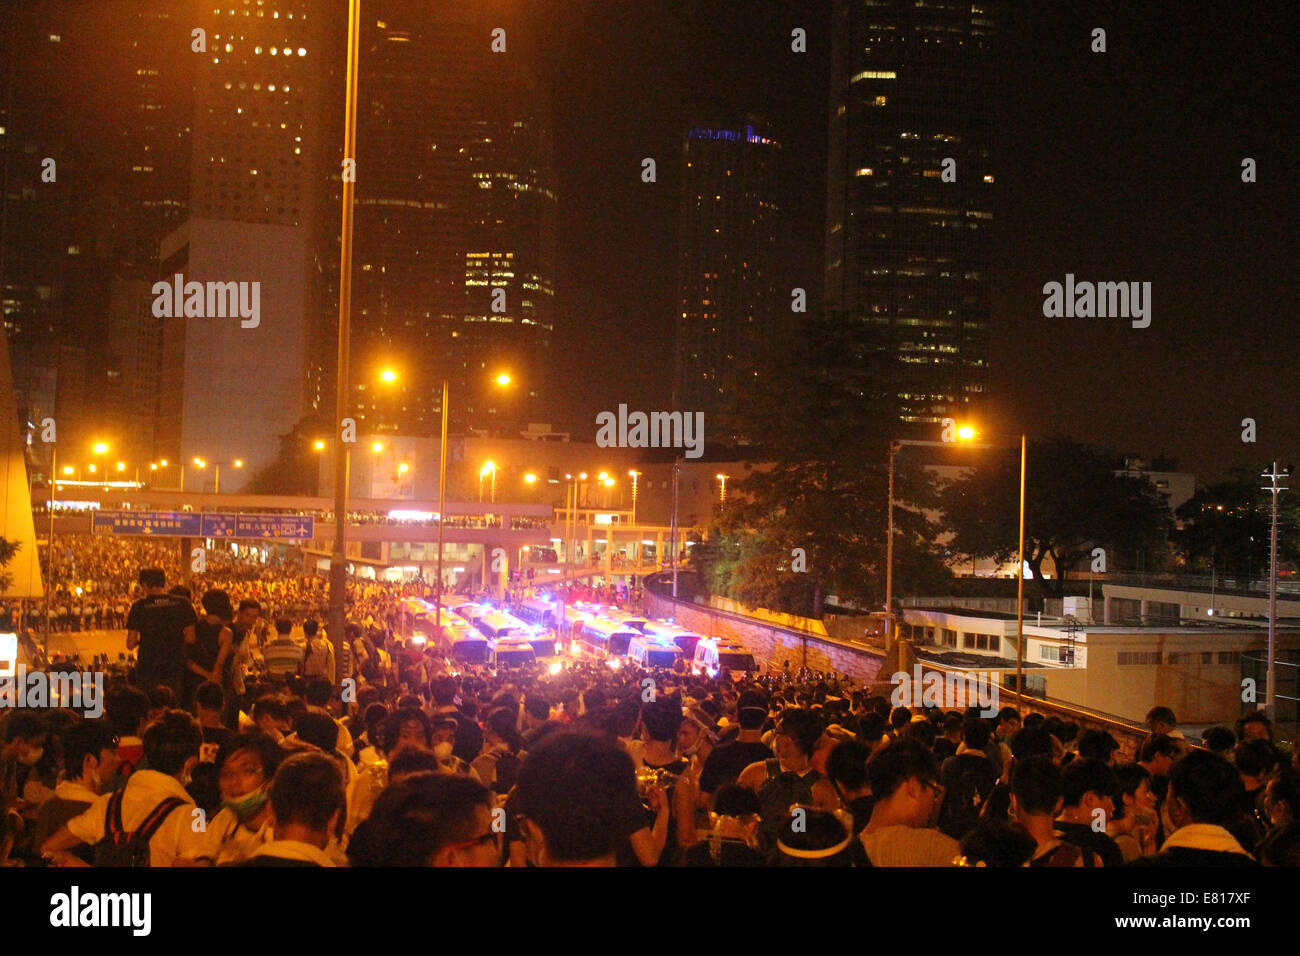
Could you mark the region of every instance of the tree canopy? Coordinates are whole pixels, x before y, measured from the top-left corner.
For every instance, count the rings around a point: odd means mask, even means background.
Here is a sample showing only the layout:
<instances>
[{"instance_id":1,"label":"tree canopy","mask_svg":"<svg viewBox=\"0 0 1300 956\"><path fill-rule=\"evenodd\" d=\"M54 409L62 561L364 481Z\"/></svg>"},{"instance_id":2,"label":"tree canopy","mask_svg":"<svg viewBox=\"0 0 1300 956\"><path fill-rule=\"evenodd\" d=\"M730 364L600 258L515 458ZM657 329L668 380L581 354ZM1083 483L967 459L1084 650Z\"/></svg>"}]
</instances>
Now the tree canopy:
<instances>
[{"instance_id":1,"label":"tree canopy","mask_svg":"<svg viewBox=\"0 0 1300 956\"><path fill-rule=\"evenodd\" d=\"M1117 473L1116 457L1106 451L1057 435L1045 440L1029 442L1027 451L1025 505L1025 561L1044 596L1063 597L1066 574L1099 547L1107 551L1107 568L1112 570L1119 551L1160 551L1173 524L1166 502L1147 479ZM1001 562L1016 560L1019 529L1019 448L992 450L962 478L949 482L942 494L946 523L953 533L952 549L968 558L992 558ZM1053 579L1044 577L1043 564L1049 556L1058 573Z\"/></svg>"},{"instance_id":2,"label":"tree canopy","mask_svg":"<svg viewBox=\"0 0 1300 956\"><path fill-rule=\"evenodd\" d=\"M838 316L818 315L774 340L755 384L733 410L728 426L755 444L762 465L733 480L725 507L716 507L706 546L696 551L696 564L707 587L750 604L818 616L826 594L863 606L881 606L885 588L888 450L893 428L888 395L879 389L884 350L872 348L860 328ZM950 576L934 543L938 530L922 509L935 506L935 484L915 460L900 456L896 473L895 593L937 587Z\"/></svg>"}]
</instances>

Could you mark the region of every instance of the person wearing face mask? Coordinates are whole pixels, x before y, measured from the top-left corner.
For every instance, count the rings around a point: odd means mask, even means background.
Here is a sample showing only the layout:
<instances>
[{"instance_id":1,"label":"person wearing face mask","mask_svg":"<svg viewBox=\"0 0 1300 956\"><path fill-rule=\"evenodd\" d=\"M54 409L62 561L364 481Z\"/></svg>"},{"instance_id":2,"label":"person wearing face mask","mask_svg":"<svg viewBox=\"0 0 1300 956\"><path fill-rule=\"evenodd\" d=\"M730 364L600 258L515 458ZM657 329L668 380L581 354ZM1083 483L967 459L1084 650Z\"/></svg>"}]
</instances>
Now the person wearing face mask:
<instances>
[{"instance_id":1,"label":"person wearing face mask","mask_svg":"<svg viewBox=\"0 0 1300 956\"><path fill-rule=\"evenodd\" d=\"M35 845L39 846L70 819L85 811L111 780L118 764L117 738L105 721L85 720L68 728L62 735L62 746L65 763L65 777L56 787L52 798L43 803L38 814L34 837ZM88 851L83 858L90 862Z\"/></svg>"},{"instance_id":2,"label":"person wearing face mask","mask_svg":"<svg viewBox=\"0 0 1300 956\"><path fill-rule=\"evenodd\" d=\"M238 863L250 856L255 849L272 839L268 821L269 784L286 752L268 736L255 730L232 736L222 746L217 757L222 808L207 823L204 846L193 860L200 865L218 865Z\"/></svg>"},{"instance_id":3,"label":"person wearing face mask","mask_svg":"<svg viewBox=\"0 0 1300 956\"><path fill-rule=\"evenodd\" d=\"M48 730L44 722L35 714L17 710L11 715L5 728L4 743L0 750L0 820L0 862L5 860L28 831L28 822L24 814L30 812L29 806L22 796L26 784L35 766L43 756Z\"/></svg>"},{"instance_id":4,"label":"person wearing face mask","mask_svg":"<svg viewBox=\"0 0 1300 956\"><path fill-rule=\"evenodd\" d=\"M131 835L153 817L158 823L148 842L150 866L166 867L178 858L192 858L202 845L203 834L192 826L196 806L184 786L198 761L202 735L197 722L186 712L172 709L145 730L143 744L148 768L135 771L118 794L100 794L82 814L71 819L41 846L42 855L60 865L76 865L69 852L83 843L96 845L96 861L101 862L113 856L113 840L105 840L113 820L120 820L122 834Z\"/></svg>"}]
</instances>

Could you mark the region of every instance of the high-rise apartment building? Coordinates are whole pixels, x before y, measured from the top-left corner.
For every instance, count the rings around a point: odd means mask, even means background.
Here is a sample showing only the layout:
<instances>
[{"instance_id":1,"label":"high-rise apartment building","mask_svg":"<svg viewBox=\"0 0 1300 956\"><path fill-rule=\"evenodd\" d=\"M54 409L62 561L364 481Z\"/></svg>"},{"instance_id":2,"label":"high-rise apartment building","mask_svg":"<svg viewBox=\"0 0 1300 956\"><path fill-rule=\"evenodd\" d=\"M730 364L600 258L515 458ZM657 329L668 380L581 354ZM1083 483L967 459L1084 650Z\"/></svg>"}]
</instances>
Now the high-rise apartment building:
<instances>
[{"instance_id":1,"label":"high-rise apartment building","mask_svg":"<svg viewBox=\"0 0 1300 956\"><path fill-rule=\"evenodd\" d=\"M888 380L880 383L904 426L938 422L976 404L987 389L990 304L989 263L995 192L994 157L991 150L993 1L836 0L834 7L828 194L826 305L861 327L866 348L881 358Z\"/></svg>"},{"instance_id":2,"label":"high-rise apartment building","mask_svg":"<svg viewBox=\"0 0 1300 956\"><path fill-rule=\"evenodd\" d=\"M752 120L736 126L693 126L684 142L678 277L678 304L674 406L689 411L703 411L707 417L734 405L759 373L759 353L775 330L779 305L775 279L777 242L776 166L781 146L761 122Z\"/></svg>"},{"instance_id":3,"label":"high-rise apartment building","mask_svg":"<svg viewBox=\"0 0 1300 956\"><path fill-rule=\"evenodd\" d=\"M546 402L546 375L553 324L555 197L550 134L526 65L526 40L511 27L505 53L492 51L492 29L506 22L481 5L435 0L377 0L367 5L363 22L359 82L356 208L354 230L350 412L374 431L432 435L440 428L442 378L449 381L452 430L466 427L499 428L531 416ZM333 414L333 354L322 348L314 365L320 370L315 406ZM337 241L322 258L332 296L337 290ZM507 390L493 389L488 379L507 370L513 381ZM399 373L395 383L381 384L379 373L390 366ZM327 304L321 327L331 328L337 309Z\"/></svg>"}]
</instances>

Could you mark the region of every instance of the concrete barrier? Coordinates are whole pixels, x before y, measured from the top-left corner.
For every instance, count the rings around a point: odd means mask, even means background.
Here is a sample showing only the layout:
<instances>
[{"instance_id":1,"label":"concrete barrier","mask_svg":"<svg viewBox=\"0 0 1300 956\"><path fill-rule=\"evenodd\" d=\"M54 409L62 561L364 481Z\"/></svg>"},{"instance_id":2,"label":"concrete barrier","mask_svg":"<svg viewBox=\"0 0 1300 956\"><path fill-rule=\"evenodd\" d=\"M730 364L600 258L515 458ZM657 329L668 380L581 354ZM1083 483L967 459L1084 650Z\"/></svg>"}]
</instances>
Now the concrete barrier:
<instances>
[{"instance_id":1,"label":"concrete barrier","mask_svg":"<svg viewBox=\"0 0 1300 956\"><path fill-rule=\"evenodd\" d=\"M644 594L644 611L650 617L671 617L679 624L705 636L730 639L744 645L764 669L781 669L786 660L792 668L806 667L815 671L836 671L847 675L862 684L889 678L881 673L885 658L883 651L869 646L792 629L758 618L662 596L647 588Z\"/></svg>"}]
</instances>

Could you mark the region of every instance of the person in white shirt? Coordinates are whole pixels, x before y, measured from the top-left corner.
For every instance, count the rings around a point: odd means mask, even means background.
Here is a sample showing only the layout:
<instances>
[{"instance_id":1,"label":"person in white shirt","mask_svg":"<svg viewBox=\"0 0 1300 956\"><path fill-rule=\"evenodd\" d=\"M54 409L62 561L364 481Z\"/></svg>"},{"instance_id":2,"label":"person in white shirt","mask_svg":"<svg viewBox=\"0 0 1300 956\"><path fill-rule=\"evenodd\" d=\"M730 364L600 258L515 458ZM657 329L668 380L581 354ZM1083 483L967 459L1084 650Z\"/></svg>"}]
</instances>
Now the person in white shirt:
<instances>
[{"instance_id":1,"label":"person in white shirt","mask_svg":"<svg viewBox=\"0 0 1300 956\"><path fill-rule=\"evenodd\" d=\"M262 845L271 841L269 790L275 771L287 754L271 737L255 730L231 737L222 746L217 756L222 809L208 822L206 829L206 845L195 860L197 864L222 865L241 862Z\"/></svg>"},{"instance_id":2,"label":"person in white shirt","mask_svg":"<svg viewBox=\"0 0 1300 956\"><path fill-rule=\"evenodd\" d=\"M274 839L258 847L240 866L249 867L283 866L294 867L331 867L337 865L327 849L345 811L344 781L341 768L337 761L321 753L307 752L288 757L277 770L270 788L270 818Z\"/></svg>"},{"instance_id":3,"label":"person in white shirt","mask_svg":"<svg viewBox=\"0 0 1300 956\"><path fill-rule=\"evenodd\" d=\"M154 867L170 867L177 858L192 858L200 851L204 833L193 825L197 808L183 784L198 763L202 732L196 721L185 711L170 710L145 731L143 739L144 753L150 769L132 772L123 791L121 809L122 829L131 834L166 800L174 797L181 803L167 815L149 841L150 865ZM86 811L70 820L42 845L41 853L58 865L86 865L68 852L81 844L97 844L107 836L110 793L97 796Z\"/></svg>"}]
</instances>

